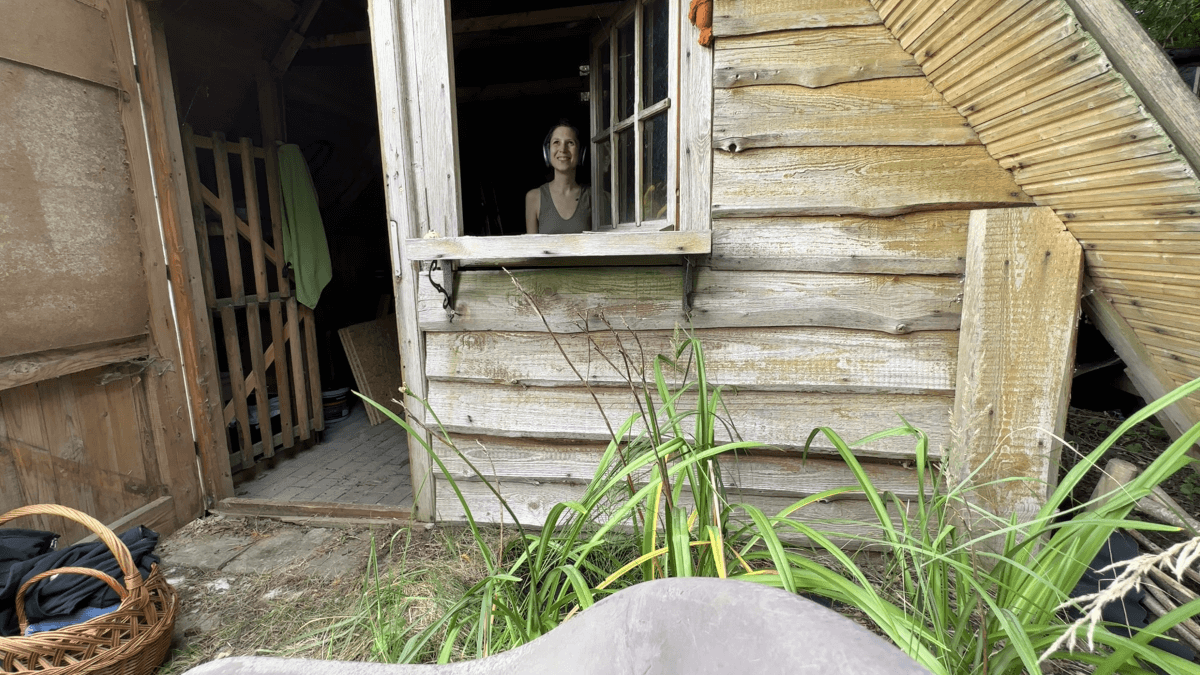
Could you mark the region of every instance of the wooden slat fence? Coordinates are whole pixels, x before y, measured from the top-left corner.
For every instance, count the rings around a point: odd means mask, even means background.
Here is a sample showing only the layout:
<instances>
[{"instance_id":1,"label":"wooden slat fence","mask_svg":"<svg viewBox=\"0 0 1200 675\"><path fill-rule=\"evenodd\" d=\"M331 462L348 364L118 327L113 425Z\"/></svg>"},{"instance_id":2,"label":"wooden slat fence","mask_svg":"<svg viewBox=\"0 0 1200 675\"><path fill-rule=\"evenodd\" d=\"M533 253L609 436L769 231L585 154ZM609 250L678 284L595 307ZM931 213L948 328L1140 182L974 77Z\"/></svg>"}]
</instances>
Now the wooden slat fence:
<instances>
[{"instance_id":1,"label":"wooden slat fence","mask_svg":"<svg viewBox=\"0 0 1200 675\"><path fill-rule=\"evenodd\" d=\"M234 421L235 437L230 440L231 464L234 470L249 468L257 461L314 439L324 425L313 310L298 303L291 289L282 250L282 206L276 149L255 147L248 137L232 143L219 131L203 137L184 125L183 140L193 213L204 272L205 299L215 328L218 324L224 340L216 341L220 361L229 375L228 388L221 388L225 423ZM279 432L273 432L270 410L278 405Z\"/></svg>"}]
</instances>

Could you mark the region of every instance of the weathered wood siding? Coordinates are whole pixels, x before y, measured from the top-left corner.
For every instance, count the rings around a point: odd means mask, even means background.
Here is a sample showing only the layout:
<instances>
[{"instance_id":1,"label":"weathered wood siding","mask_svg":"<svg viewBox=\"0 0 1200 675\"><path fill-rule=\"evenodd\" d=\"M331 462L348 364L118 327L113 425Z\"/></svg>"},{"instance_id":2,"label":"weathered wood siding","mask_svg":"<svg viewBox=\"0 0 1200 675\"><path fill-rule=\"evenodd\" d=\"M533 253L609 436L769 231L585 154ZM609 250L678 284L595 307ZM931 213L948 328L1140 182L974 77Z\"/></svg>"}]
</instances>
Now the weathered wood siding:
<instances>
[{"instance_id":1,"label":"weathered wood siding","mask_svg":"<svg viewBox=\"0 0 1200 675\"><path fill-rule=\"evenodd\" d=\"M154 424L141 369L125 365L116 365L85 371L0 392L0 504L0 513L26 504L51 503L67 505L110 522L161 497L172 495L171 485L195 480L185 475L196 468L175 462L158 448L149 430ZM67 526L63 519L40 519L42 527L64 534L70 541L88 533L81 526ZM35 520L20 520L14 525L28 528Z\"/></svg>"},{"instance_id":2,"label":"weathered wood siding","mask_svg":"<svg viewBox=\"0 0 1200 675\"><path fill-rule=\"evenodd\" d=\"M536 310L503 270L467 270L457 277L455 317L446 316L442 296L422 273L418 291L419 325L424 334L429 405L462 450L509 495L522 517L538 523L557 500L578 497L579 484L590 479L610 431L636 409L625 376L640 380L641 358L669 351L674 327L690 326L704 343L710 380L727 386L728 416L743 438L774 445L776 454L736 458L723 463L730 493L770 508L830 487L854 483L824 438L817 439L806 462L799 454L812 427L828 424L850 439L897 425L900 414L929 433L937 457L949 442L969 209L979 206L1028 205L1032 200L987 153L966 121L927 83L914 59L892 38L867 0L813 0L802 4L769 0L718 0L715 11L712 214L713 252L696 267L691 318L681 311L685 272L681 266L554 267L513 272L538 305ZM915 493L912 441L889 437L859 450L871 473L901 496ZM465 492L477 519L501 519L494 497L477 487L465 466L445 445L435 445L454 479L467 481ZM864 503L852 499L799 517L871 520ZM455 497L438 473L438 510L443 519L463 517ZM560 354L560 347L587 381L585 387ZM627 373L621 347L634 356Z\"/></svg>"},{"instance_id":3,"label":"weathered wood siding","mask_svg":"<svg viewBox=\"0 0 1200 675\"><path fill-rule=\"evenodd\" d=\"M48 502L77 508L108 524L136 512L134 521L168 532L202 513L204 506L187 398L167 273L168 257L155 192L155 168L162 177L171 171L163 162L154 167L149 153L162 147L139 94L153 90L155 60L147 45L149 26L144 0L27 0L9 3L0 36L0 297L0 513L21 505ZM87 533L81 527L53 517L14 521L14 527L40 527L62 533L70 541ZM187 266L170 263L176 285L188 278ZM171 203L164 184L158 195L165 212ZM139 51L140 76L134 70L134 49Z\"/></svg>"},{"instance_id":4,"label":"weathered wood siding","mask_svg":"<svg viewBox=\"0 0 1200 675\"><path fill-rule=\"evenodd\" d=\"M930 0L872 0L905 53L911 54L931 83L970 123L989 153L1013 173L1016 183L1040 205L1052 207L1083 246L1088 273L1153 358L1149 368L1162 369L1171 387L1200 376L1200 362L1195 345L1200 333L1200 224L1200 185L1191 166L1091 34L1086 33L1068 3L1000 0L952 4ZM1114 36L1128 43L1114 46L1135 53L1135 34ZM1125 11L1115 3L1098 3L1091 9L1100 12ZM1199 399L1192 399L1192 420L1200 419Z\"/></svg>"}]
</instances>

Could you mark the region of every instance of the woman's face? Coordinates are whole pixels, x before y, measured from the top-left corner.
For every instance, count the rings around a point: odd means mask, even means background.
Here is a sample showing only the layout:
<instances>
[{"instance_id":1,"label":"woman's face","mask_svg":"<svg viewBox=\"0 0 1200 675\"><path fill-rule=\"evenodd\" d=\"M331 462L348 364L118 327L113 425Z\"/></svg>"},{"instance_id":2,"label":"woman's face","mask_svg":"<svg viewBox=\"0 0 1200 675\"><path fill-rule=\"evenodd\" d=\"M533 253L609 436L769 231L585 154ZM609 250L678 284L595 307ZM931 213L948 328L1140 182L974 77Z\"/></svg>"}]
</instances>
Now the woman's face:
<instances>
[{"instance_id":1,"label":"woman's face","mask_svg":"<svg viewBox=\"0 0 1200 675\"><path fill-rule=\"evenodd\" d=\"M558 171L570 171L578 166L580 154L579 141L574 130L569 127L561 126L555 128L552 133L549 146L551 166Z\"/></svg>"}]
</instances>

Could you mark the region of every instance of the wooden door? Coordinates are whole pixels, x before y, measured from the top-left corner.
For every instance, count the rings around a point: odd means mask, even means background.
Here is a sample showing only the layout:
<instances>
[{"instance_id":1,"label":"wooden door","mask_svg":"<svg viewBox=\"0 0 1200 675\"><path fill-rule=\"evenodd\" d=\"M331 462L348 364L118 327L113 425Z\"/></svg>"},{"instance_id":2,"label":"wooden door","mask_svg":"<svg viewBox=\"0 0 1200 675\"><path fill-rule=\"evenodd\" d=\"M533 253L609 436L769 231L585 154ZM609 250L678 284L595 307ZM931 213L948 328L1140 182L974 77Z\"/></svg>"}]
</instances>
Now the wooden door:
<instances>
[{"instance_id":1,"label":"wooden door","mask_svg":"<svg viewBox=\"0 0 1200 675\"><path fill-rule=\"evenodd\" d=\"M324 427L313 310L298 303L291 291L282 250L282 208L276 147L256 148L247 137L231 143L219 132L203 137L185 125L182 135L193 217L202 266L205 302L221 337L216 343L228 377L222 376L222 427L230 430L231 466L234 471L253 467L256 461L310 440Z\"/></svg>"},{"instance_id":2,"label":"wooden door","mask_svg":"<svg viewBox=\"0 0 1200 675\"><path fill-rule=\"evenodd\" d=\"M205 341L194 337L210 332L205 312L196 312L192 299L199 289L198 259L180 237L181 167L178 138L164 121L176 115L161 34L153 29L144 0L5 0L0 25L0 292L0 512L28 503L52 502L79 508L106 522L143 523L168 532L202 514L206 505L231 493L228 467L213 469L212 458L228 452L211 430L207 391L214 385ZM50 519L16 524L57 530L72 540L83 534L80 528Z\"/></svg>"}]
</instances>

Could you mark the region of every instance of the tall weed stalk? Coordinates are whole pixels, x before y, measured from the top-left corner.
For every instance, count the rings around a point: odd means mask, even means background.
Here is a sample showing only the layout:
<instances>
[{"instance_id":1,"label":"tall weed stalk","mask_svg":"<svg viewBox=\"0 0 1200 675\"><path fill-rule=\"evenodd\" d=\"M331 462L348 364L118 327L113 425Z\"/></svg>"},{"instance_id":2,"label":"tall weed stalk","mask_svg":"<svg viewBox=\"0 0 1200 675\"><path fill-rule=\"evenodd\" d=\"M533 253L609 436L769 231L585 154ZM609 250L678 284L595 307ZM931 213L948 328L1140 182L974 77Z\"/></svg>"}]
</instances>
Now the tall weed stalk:
<instances>
[{"instance_id":1,"label":"tall weed stalk","mask_svg":"<svg viewBox=\"0 0 1200 675\"><path fill-rule=\"evenodd\" d=\"M720 475L720 457L762 445L735 439L718 443L717 429L732 423L720 417L722 389L708 382L701 342L688 335L671 355L654 357L651 384L630 382L640 408L616 430L580 500L555 504L538 533L524 528L493 482L462 453L426 403L431 428L416 428L376 402L365 399L401 426L427 452L459 501L487 568L487 576L469 588L439 621L408 637L396 658L407 663L435 650L438 662L485 656L529 642L623 586L662 577L706 576L739 579L819 596L861 611L902 650L936 675L1040 673L1042 656L1070 626L1058 610L1099 550L1117 528L1175 529L1129 519L1134 502L1188 463L1185 451L1200 438L1200 424L1188 431L1133 481L1094 509L1067 505L1070 494L1110 447L1135 425L1200 388L1198 379L1138 412L1074 466L1030 522L1001 521L972 503L967 486L949 486L929 458L929 437L906 423L850 444L827 427L813 430L808 445L821 434L833 445L858 482L804 498L770 516L751 504L729 503ZM1098 673L1146 673L1151 665L1170 673L1200 673L1199 667L1147 644L1149 640L1200 609L1189 605L1190 611L1178 612L1131 638L1101 628L1094 637L1104 653L1052 652L1044 656L1092 665ZM430 431L490 488L519 531L507 561L482 537L466 497L422 431ZM910 505L875 486L852 448L890 436L912 436L919 490ZM851 492L867 500L878 520L875 536L845 534L843 525L801 521L793 517L810 503ZM876 585L845 549L846 541L885 550L894 584L886 588ZM963 525L963 512L990 526L980 535ZM806 539L812 548L797 548L784 542ZM671 384L668 376L682 373L682 383Z\"/></svg>"}]
</instances>

